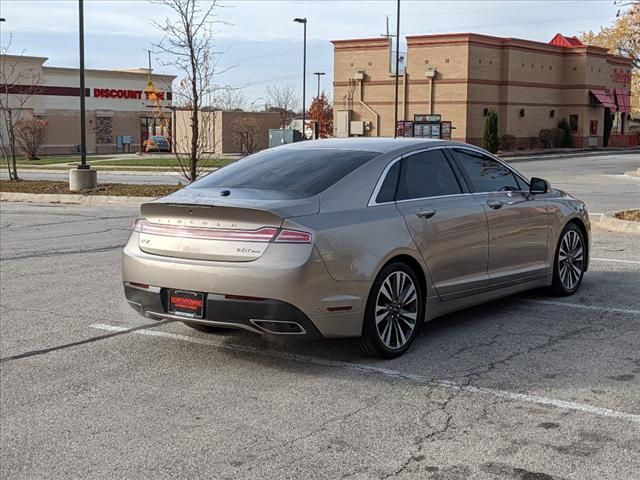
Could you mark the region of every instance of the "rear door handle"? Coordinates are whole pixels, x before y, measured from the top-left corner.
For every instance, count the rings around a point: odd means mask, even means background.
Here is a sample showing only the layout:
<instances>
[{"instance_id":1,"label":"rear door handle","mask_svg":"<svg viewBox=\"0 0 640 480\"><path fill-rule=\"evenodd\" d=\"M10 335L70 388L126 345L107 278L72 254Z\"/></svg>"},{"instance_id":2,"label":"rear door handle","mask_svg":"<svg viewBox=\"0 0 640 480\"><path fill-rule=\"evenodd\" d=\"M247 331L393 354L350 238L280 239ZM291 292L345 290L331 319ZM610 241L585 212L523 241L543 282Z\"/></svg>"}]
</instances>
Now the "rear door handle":
<instances>
[{"instance_id":1,"label":"rear door handle","mask_svg":"<svg viewBox=\"0 0 640 480\"><path fill-rule=\"evenodd\" d=\"M493 209L499 209L505 204L501 201L497 200L488 200L487 203L488 206Z\"/></svg>"},{"instance_id":2,"label":"rear door handle","mask_svg":"<svg viewBox=\"0 0 640 480\"><path fill-rule=\"evenodd\" d=\"M436 210L428 208L420 208L415 211L416 215L421 218L426 219L433 217L436 213Z\"/></svg>"}]
</instances>

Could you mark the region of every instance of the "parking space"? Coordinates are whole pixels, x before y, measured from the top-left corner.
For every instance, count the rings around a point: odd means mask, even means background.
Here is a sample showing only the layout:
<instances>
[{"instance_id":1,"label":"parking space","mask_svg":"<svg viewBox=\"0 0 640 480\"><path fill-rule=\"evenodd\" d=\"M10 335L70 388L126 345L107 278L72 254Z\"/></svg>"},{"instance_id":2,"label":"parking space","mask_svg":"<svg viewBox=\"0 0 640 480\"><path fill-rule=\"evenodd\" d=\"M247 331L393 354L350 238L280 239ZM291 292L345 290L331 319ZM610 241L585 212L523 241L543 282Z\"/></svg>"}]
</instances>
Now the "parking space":
<instances>
[{"instance_id":1,"label":"parking space","mask_svg":"<svg viewBox=\"0 0 640 480\"><path fill-rule=\"evenodd\" d=\"M301 478L566 479L636 479L640 466L640 259L637 237L595 229L591 268L579 293L569 298L553 298L538 290L460 312L429 322L407 355L392 361L371 360L356 353L348 340L294 342L237 332L209 336L176 322L156 323L137 316L124 300L120 280L120 252L137 212L137 208L3 203L0 207L2 238L0 256L0 391L1 427L0 478ZM630 203L630 193L640 182L632 180L617 195L591 196L590 210ZM561 176L548 165L547 179ZM516 165L530 175L531 164Z\"/></svg>"}]
</instances>

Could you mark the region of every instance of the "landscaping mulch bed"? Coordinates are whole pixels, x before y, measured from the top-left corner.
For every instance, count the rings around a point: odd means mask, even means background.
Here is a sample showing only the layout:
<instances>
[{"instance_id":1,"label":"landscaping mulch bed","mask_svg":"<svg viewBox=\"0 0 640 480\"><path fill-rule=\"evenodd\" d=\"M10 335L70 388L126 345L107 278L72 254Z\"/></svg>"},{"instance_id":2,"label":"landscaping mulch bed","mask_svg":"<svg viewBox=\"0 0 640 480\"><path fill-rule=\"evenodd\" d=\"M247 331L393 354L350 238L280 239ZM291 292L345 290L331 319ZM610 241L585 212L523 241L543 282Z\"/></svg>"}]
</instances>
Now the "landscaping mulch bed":
<instances>
[{"instance_id":1,"label":"landscaping mulch bed","mask_svg":"<svg viewBox=\"0 0 640 480\"><path fill-rule=\"evenodd\" d=\"M149 185L129 184L107 183L99 184L97 188L92 190L74 191L70 191L68 182L37 180L27 180L17 181L0 180L0 192L10 192L40 194L69 194L92 195L126 196L141 197L158 197L170 194L180 189L181 185Z\"/></svg>"},{"instance_id":2,"label":"landscaping mulch bed","mask_svg":"<svg viewBox=\"0 0 640 480\"><path fill-rule=\"evenodd\" d=\"M622 220L640 222L640 209L635 209L637 210L630 210L619 212L617 212L614 216L619 219Z\"/></svg>"}]
</instances>

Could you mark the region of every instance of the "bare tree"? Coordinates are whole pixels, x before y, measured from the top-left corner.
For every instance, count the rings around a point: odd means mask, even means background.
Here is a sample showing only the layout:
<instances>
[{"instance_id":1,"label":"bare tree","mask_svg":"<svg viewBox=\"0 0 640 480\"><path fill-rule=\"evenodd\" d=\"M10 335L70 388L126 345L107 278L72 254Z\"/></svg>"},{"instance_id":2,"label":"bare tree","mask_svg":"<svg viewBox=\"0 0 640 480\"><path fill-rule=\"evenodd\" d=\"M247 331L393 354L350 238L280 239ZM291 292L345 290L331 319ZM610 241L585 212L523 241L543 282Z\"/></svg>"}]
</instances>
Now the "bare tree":
<instances>
[{"instance_id":1,"label":"bare tree","mask_svg":"<svg viewBox=\"0 0 640 480\"><path fill-rule=\"evenodd\" d=\"M25 63L20 60L23 55L14 56L8 54L11 44L12 37L10 35L8 45L0 47L0 114L2 123L0 127L0 147L6 160L10 180L18 181L16 142L16 127L26 109L27 104L33 95L37 94L40 90L41 78L39 70L25 67Z\"/></svg>"},{"instance_id":2,"label":"bare tree","mask_svg":"<svg viewBox=\"0 0 640 480\"><path fill-rule=\"evenodd\" d=\"M243 155L249 155L255 152L258 146L258 129L256 124L251 118L246 118L236 121L233 125L233 132L235 144L239 151Z\"/></svg>"},{"instance_id":3,"label":"bare tree","mask_svg":"<svg viewBox=\"0 0 640 480\"><path fill-rule=\"evenodd\" d=\"M217 1L213 0L202 9L198 0L152 0L152 3L159 4L171 9L176 18L166 18L163 23L152 22L164 35L160 43L154 45L161 55L160 62L173 67L182 73L183 77L176 93L176 104L190 112L190 120L188 140L190 144L185 151L175 150L181 173L190 182L196 180L206 166L210 157L208 153L211 141L208 137L211 128L203 128L202 122L206 121L201 111L203 106L213 105L215 96L216 87L213 80L216 74L217 58L221 54L213 49L214 32L213 25L220 22L216 19L214 11L217 6Z\"/></svg>"},{"instance_id":4,"label":"bare tree","mask_svg":"<svg viewBox=\"0 0 640 480\"><path fill-rule=\"evenodd\" d=\"M48 124L46 120L35 117L31 119L19 119L15 126L15 132L16 140L27 156L28 160L34 160L38 158L37 155L39 149L45 138Z\"/></svg>"},{"instance_id":5,"label":"bare tree","mask_svg":"<svg viewBox=\"0 0 640 480\"><path fill-rule=\"evenodd\" d=\"M294 110L298 103L298 99L295 88L290 85L279 86L275 85L273 86L268 86L265 90L265 96L270 106L270 111L277 111L280 115L281 128L285 128L289 123L295 114Z\"/></svg>"},{"instance_id":6,"label":"bare tree","mask_svg":"<svg viewBox=\"0 0 640 480\"><path fill-rule=\"evenodd\" d=\"M215 96L213 108L216 110L229 111L243 111L246 104L246 98L242 89L230 86L226 86L218 89Z\"/></svg>"}]
</instances>

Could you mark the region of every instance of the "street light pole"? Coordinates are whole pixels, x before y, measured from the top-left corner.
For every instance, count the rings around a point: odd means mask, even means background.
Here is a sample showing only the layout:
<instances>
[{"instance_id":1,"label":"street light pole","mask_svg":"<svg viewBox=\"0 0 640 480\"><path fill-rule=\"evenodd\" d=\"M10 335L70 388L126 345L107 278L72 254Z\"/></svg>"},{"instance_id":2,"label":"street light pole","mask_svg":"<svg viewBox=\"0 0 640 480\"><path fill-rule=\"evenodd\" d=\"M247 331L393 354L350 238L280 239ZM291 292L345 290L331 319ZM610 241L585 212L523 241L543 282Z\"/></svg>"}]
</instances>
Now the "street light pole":
<instances>
[{"instance_id":1,"label":"street light pole","mask_svg":"<svg viewBox=\"0 0 640 480\"><path fill-rule=\"evenodd\" d=\"M81 169L85 169L89 168L86 164L86 132L85 123L86 119L85 92L85 75L84 52L84 25L83 4L83 0L79 0L79 35L80 75L80 112L81 134L81 162L78 168Z\"/></svg>"},{"instance_id":2,"label":"street light pole","mask_svg":"<svg viewBox=\"0 0 640 480\"><path fill-rule=\"evenodd\" d=\"M394 138L398 137L397 136L398 108L399 84L399 59L400 37L400 0L397 0L397 8L396 43L396 48L395 71L395 98L394 119L394 123L393 127L394 131Z\"/></svg>"},{"instance_id":3,"label":"street light pole","mask_svg":"<svg viewBox=\"0 0 640 480\"><path fill-rule=\"evenodd\" d=\"M302 132L303 138L305 133L306 107L305 103L306 89L306 52L307 30L307 18L295 18L294 22L298 23L302 23L304 27L303 48L303 75L302 98Z\"/></svg>"},{"instance_id":4,"label":"street light pole","mask_svg":"<svg viewBox=\"0 0 640 480\"><path fill-rule=\"evenodd\" d=\"M97 171L89 166L86 161L86 131L85 127L86 115L86 101L84 50L84 21L83 0L78 0L79 10L79 44L80 66L79 70L80 80L80 136L80 146L81 162L77 167L69 171L69 190L74 191L93 189L97 187Z\"/></svg>"}]
</instances>

